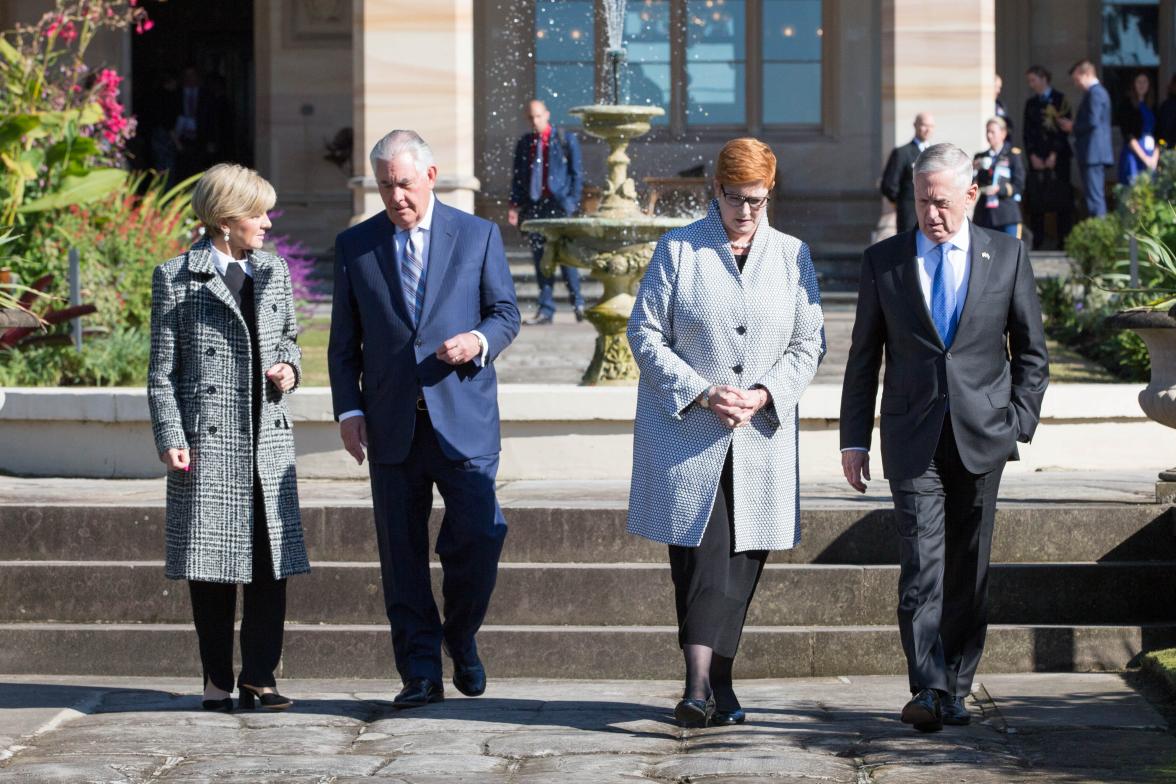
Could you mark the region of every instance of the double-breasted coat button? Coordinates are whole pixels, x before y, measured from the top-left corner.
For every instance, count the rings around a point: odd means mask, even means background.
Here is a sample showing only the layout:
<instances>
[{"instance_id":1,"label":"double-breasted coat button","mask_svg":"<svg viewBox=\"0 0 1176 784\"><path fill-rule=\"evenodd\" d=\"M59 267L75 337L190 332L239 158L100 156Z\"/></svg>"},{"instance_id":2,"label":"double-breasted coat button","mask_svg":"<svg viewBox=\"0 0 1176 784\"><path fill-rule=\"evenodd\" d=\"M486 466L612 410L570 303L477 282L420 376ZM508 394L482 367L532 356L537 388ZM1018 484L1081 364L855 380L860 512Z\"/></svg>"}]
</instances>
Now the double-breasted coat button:
<instances>
[{"instance_id":1,"label":"double-breasted coat button","mask_svg":"<svg viewBox=\"0 0 1176 784\"><path fill-rule=\"evenodd\" d=\"M214 436L217 432L217 427L212 425L209 429L209 434Z\"/></svg>"},{"instance_id":2,"label":"double-breasted coat button","mask_svg":"<svg viewBox=\"0 0 1176 784\"><path fill-rule=\"evenodd\" d=\"M736 327L736 332L740 335L744 335L746 332L746 327L742 325Z\"/></svg>"},{"instance_id":3,"label":"double-breasted coat button","mask_svg":"<svg viewBox=\"0 0 1176 784\"><path fill-rule=\"evenodd\" d=\"M206 354L209 356L213 356L216 354L216 350L214 347L210 347L206 350Z\"/></svg>"},{"instance_id":4,"label":"double-breasted coat button","mask_svg":"<svg viewBox=\"0 0 1176 784\"><path fill-rule=\"evenodd\" d=\"M741 373L743 372L743 368L741 364L738 364L734 366L733 365L732 370L736 373Z\"/></svg>"},{"instance_id":5,"label":"double-breasted coat button","mask_svg":"<svg viewBox=\"0 0 1176 784\"><path fill-rule=\"evenodd\" d=\"M277 428L281 428L282 426L282 421L280 418L275 420L275 427Z\"/></svg>"},{"instance_id":6,"label":"double-breasted coat button","mask_svg":"<svg viewBox=\"0 0 1176 784\"><path fill-rule=\"evenodd\" d=\"M215 386L210 385L207 389L207 393L211 394L215 394L216 390Z\"/></svg>"},{"instance_id":7,"label":"double-breasted coat button","mask_svg":"<svg viewBox=\"0 0 1176 784\"><path fill-rule=\"evenodd\" d=\"M275 312L277 312L278 308L279 307L275 304L272 304L272 310Z\"/></svg>"}]
</instances>

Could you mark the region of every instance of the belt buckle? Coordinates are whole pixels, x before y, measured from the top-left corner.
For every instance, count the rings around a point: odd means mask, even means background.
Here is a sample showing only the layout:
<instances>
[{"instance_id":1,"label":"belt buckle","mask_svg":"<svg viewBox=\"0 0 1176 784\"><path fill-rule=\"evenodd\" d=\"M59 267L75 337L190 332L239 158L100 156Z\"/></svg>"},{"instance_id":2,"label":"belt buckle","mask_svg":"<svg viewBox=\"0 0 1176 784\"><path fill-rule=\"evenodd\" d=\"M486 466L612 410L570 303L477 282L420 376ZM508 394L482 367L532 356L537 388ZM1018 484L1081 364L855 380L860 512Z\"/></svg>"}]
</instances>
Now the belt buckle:
<instances>
[{"instance_id":1,"label":"belt buckle","mask_svg":"<svg viewBox=\"0 0 1176 784\"><path fill-rule=\"evenodd\" d=\"M427 408L426 403L423 397L418 397L415 404L417 412L427 412Z\"/></svg>"}]
</instances>

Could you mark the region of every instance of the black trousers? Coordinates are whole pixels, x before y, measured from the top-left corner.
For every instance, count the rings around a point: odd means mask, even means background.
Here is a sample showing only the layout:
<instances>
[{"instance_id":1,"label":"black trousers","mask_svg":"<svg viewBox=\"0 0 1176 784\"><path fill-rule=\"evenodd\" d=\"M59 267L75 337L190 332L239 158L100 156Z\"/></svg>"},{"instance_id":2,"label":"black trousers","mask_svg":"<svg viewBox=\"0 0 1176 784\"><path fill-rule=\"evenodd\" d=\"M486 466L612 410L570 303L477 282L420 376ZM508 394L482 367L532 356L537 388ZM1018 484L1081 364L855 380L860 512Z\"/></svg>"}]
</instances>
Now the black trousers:
<instances>
[{"instance_id":1,"label":"black trousers","mask_svg":"<svg viewBox=\"0 0 1176 784\"><path fill-rule=\"evenodd\" d=\"M274 579L264 504L259 482L255 479L254 491L253 562L252 581L243 586L243 612L240 634L242 668L237 682L260 687L276 685L274 674L281 657L286 607L286 579ZM233 629L236 610L237 584L191 580L189 584L192 608L205 680L226 691L233 691Z\"/></svg>"},{"instance_id":2,"label":"black trousers","mask_svg":"<svg viewBox=\"0 0 1176 784\"><path fill-rule=\"evenodd\" d=\"M766 550L733 553L734 542L733 473L732 453L729 448L722 471L714 505L699 547L669 546L669 556L679 628L679 646L694 644L710 647L718 656L735 658L749 606L756 589L768 554Z\"/></svg>"},{"instance_id":3,"label":"black trousers","mask_svg":"<svg viewBox=\"0 0 1176 784\"><path fill-rule=\"evenodd\" d=\"M418 412L410 455L402 464L370 464L374 511L386 610L390 625L396 666L402 680L424 677L440 685L442 678L441 653L442 642L456 664L473 664L477 659L475 635L483 622L496 581L498 562L507 529L494 489L499 460L498 454L453 461L443 454L427 412ZM432 507L434 483L440 491L446 507L435 549L442 564L443 624L432 591L428 521Z\"/></svg>"},{"instance_id":4,"label":"black trousers","mask_svg":"<svg viewBox=\"0 0 1176 784\"><path fill-rule=\"evenodd\" d=\"M1003 465L985 474L971 474L962 463L949 417L945 419L933 461L919 478L891 481L897 529L900 537L900 565L898 617L901 640L906 659L911 693L930 687L959 697L968 695L983 650L988 622L988 575L996 502Z\"/></svg>"}]
</instances>

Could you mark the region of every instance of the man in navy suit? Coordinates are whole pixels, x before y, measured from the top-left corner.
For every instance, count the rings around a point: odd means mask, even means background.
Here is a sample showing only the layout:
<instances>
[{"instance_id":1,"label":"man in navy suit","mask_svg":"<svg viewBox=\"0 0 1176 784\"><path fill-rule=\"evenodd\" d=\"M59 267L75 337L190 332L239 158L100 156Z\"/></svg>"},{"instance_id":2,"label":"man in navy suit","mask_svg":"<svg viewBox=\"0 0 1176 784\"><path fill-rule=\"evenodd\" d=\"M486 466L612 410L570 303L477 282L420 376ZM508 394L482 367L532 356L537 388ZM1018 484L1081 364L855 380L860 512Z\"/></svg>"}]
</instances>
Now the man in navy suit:
<instances>
[{"instance_id":1,"label":"man in navy suit","mask_svg":"<svg viewBox=\"0 0 1176 784\"><path fill-rule=\"evenodd\" d=\"M493 489L501 450L495 369L492 362L517 335L520 317L499 231L494 224L442 204L432 193L438 172L430 148L414 131L393 131L376 144L370 157L385 210L337 236L333 306L328 358L334 409L345 449L361 464L367 448L384 594L397 668L404 685L393 704L401 709L443 700L441 648L454 660L454 686L471 697L484 692L486 676L474 642L493 589L506 526ZM443 570L444 623L440 618L431 588L428 524L436 484L447 508L435 547Z\"/></svg>"},{"instance_id":2,"label":"man in navy suit","mask_svg":"<svg viewBox=\"0 0 1176 784\"><path fill-rule=\"evenodd\" d=\"M1107 90L1100 84L1093 64L1088 60L1081 60L1071 68L1070 75L1075 85L1086 92L1074 120L1059 117L1057 124L1066 133L1073 133L1075 140L1075 151L1083 186L1086 206L1090 216L1101 216L1106 214L1105 192L1105 167L1114 164L1111 131L1111 101Z\"/></svg>"},{"instance_id":3,"label":"man in navy suit","mask_svg":"<svg viewBox=\"0 0 1176 784\"><path fill-rule=\"evenodd\" d=\"M541 100L533 100L528 103L527 116L534 130L522 136L517 142L514 154L510 207L507 219L513 227L528 219L573 216L580 205L583 183L580 145L575 134L550 125L550 112ZM541 264L545 243L543 234L529 233L528 238L532 251L539 288L538 311L526 324L539 325L552 323L555 310L554 278L545 274ZM561 265L560 270L568 289L576 320L581 322L585 316L579 271L575 268Z\"/></svg>"}]
</instances>

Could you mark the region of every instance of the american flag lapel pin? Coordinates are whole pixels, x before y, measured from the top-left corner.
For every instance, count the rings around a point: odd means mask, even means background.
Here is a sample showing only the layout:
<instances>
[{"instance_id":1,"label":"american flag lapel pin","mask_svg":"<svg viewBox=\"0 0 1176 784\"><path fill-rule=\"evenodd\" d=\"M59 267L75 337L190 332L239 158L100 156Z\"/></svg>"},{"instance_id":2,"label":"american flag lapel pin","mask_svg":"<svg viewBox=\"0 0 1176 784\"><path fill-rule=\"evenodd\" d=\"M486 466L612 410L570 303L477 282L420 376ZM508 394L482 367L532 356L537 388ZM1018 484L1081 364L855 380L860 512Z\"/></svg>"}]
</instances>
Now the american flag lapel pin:
<instances>
[{"instance_id":1,"label":"american flag lapel pin","mask_svg":"<svg viewBox=\"0 0 1176 784\"><path fill-rule=\"evenodd\" d=\"M983 259L990 260L990 254L986 251L981 253L982 260Z\"/></svg>"}]
</instances>

